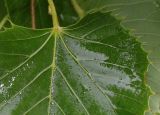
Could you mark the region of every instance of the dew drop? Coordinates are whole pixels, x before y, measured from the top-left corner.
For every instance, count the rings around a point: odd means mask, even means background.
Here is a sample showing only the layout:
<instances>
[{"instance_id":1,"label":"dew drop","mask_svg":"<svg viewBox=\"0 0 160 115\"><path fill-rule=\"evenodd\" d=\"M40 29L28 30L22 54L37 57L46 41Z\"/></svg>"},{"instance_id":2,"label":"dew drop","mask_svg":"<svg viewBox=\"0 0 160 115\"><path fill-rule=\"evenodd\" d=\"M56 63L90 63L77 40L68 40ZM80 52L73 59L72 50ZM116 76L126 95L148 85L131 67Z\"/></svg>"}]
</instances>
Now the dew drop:
<instances>
[{"instance_id":1,"label":"dew drop","mask_svg":"<svg viewBox=\"0 0 160 115\"><path fill-rule=\"evenodd\" d=\"M23 71L27 70L25 69L27 68L23 67Z\"/></svg>"},{"instance_id":2,"label":"dew drop","mask_svg":"<svg viewBox=\"0 0 160 115\"><path fill-rule=\"evenodd\" d=\"M64 17L61 13L60 16L63 21L64 19Z\"/></svg>"},{"instance_id":3,"label":"dew drop","mask_svg":"<svg viewBox=\"0 0 160 115\"><path fill-rule=\"evenodd\" d=\"M19 92L19 95L23 94L21 93L23 92Z\"/></svg>"},{"instance_id":4,"label":"dew drop","mask_svg":"<svg viewBox=\"0 0 160 115\"><path fill-rule=\"evenodd\" d=\"M89 76L91 76L91 73L88 73Z\"/></svg>"},{"instance_id":5,"label":"dew drop","mask_svg":"<svg viewBox=\"0 0 160 115\"><path fill-rule=\"evenodd\" d=\"M16 80L15 79L15 77L12 77L12 81Z\"/></svg>"},{"instance_id":6,"label":"dew drop","mask_svg":"<svg viewBox=\"0 0 160 115\"><path fill-rule=\"evenodd\" d=\"M10 87L14 84L11 82L9 86Z\"/></svg>"},{"instance_id":7,"label":"dew drop","mask_svg":"<svg viewBox=\"0 0 160 115\"><path fill-rule=\"evenodd\" d=\"M4 84L2 84L1 83L0 88L4 86Z\"/></svg>"}]
</instances>

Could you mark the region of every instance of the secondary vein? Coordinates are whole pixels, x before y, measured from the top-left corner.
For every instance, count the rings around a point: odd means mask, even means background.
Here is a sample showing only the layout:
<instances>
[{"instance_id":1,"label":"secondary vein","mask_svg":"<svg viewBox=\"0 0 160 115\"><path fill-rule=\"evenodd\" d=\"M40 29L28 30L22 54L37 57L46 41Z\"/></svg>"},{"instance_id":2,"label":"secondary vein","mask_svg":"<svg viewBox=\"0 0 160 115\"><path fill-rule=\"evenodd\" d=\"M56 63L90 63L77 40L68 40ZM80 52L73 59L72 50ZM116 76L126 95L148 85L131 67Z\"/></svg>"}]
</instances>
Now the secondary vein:
<instances>
[{"instance_id":1,"label":"secondary vein","mask_svg":"<svg viewBox=\"0 0 160 115\"><path fill-rule=\"evenodd\" d=\"M0 23L0 31L4 25L7 21L9 16L7 14L2 20Z\"/></svg>"}]
</instances>

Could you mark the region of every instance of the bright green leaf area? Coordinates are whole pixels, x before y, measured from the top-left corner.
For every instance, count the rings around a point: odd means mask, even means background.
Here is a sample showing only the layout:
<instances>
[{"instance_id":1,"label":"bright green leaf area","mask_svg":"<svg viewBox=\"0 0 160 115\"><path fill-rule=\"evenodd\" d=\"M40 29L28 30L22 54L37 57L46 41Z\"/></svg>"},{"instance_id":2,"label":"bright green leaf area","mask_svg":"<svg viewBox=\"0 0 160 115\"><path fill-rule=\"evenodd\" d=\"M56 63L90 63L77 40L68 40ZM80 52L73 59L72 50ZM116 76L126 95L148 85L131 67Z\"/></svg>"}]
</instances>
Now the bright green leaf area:
<instances>
[{"instance_id":1,"label":"bright green leaf area","mask_svg":"<svg viewBox=\"0 0 160 115\"><path fill-rule=\"evenodd\" d=\"M129 32L120 25L120 21L116 19L109 13L102 13L99 12L95 13L89 14L77 23L68 27L60 27L58 32L56 32L51 29L34 30L14 25L10 29L0 32L0 115L59 115L136 115L143 115L144 111L148 108L148 99L150 94L150 90L146 85L144 75L148 65L147 55L143 50L140 43L136 39L136 38L130 35Z\"/></svg>"}]
</instances>

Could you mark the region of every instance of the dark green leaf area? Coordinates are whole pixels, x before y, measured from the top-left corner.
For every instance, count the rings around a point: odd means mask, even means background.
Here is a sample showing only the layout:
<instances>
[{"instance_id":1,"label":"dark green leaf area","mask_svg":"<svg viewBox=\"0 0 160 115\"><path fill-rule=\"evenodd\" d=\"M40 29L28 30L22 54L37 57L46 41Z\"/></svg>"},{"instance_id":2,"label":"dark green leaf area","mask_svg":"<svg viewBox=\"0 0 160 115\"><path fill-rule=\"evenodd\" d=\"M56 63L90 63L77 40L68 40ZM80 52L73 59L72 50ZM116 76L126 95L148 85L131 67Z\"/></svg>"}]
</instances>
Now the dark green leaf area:
<instances>
[{"instance_id":1,"label":"dark green leaf area","mask_svg":"<svg viewBox=\"0 0 160 115\"><path fill-rule=\"evenodd\" d=\"M59 15L60 25L63 26L67 26L72 24L76 22L79 18L76 13L71 2L71 0L56 0L54 1L57 8L56 7L57 12Z\"/></svg>"},{"instance_id":2,"label":"dark green leaf area","mask_svg":"<svg viewBox=\"0 0 160 115\"><path fill-rule=\"evenodd\" d=\"M32 18L31 11L32 13L31 8L31 1L29 0L1 0L0 3L0 7L3 3L5 7L6 8L2 9L2 15L4 12L9 16L12 22L19 25L27 27L32 27ZM50 26L52 26L51 21L52 23L51 18L51 17L52 16L48 15L48 4L47 0L35 0L35 6L34 4L35 10L35 14L34 12L35 18L35 22L36 28L52 27ZM0 14L0 20L2 16ZM8 12L5 12L6 10Z\"/></svg>"},{"instance_id":3,"label":"dark green leaf area","mask_svg":"<svg viewBox=\"0 0 160 115\"><path fill-rule=\"evenodd\" d=\"M4 18L7 12L5 7L5 3L4 0L2 0L0 3L1 12L0 15L0 22L3 18L3 16Z\"/></svg>"}]
</instances>

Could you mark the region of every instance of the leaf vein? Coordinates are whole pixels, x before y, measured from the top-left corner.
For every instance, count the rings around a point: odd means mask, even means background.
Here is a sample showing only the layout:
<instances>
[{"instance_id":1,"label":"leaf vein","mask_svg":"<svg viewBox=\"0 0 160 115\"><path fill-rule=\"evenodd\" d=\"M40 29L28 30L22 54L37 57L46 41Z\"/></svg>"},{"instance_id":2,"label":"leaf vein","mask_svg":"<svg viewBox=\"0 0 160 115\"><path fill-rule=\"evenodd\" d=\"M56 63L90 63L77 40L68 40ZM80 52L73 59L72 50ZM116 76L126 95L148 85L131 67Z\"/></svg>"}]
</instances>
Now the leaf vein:
<instances>
[{"instance_id":1,"label":"leaf vein","mask_svg":"<svg viewBox=\"0 0 160 115\"><path fill-rule=\"evenodd\" d=\"M54 100L53 99L54 102L61 111L63 114L64 115L66 115L64 111L60 105Z\"/></svg>"},{"instance_id":2,"label":"leaf vein","mask_svg":"<svg viewBox=\"0 0 160 115\"><path fill-rule=\"evenodd\" d=\"M25 115L37 106L42 102L48 98L50 97L47 96L45 97L40 100L30 108L25 112L22 114Z\"/></svg>"},{"instance_id":3,"label":"leaf vein","mask_svg":"<svg viewBox=\"0 0 160 115\"><path fill-rule=\"evenodd\" d=\"M82 38L74 36L73 36L70 34L63 32L64 34L72 38L78 39L79 40L86 41L92 43L103 45L109 47L116 49L121 49L119 48L109 44L99 42L91 40L89 40Z\"/></svg>"},{"instance_id":4,"label":"leaf vein","mask_svg":"<svg viewBox=\"0 0 160 115\"><path fill-rule=\"evenodd\" d=\"M14 56L18 56L29 57L29 55L22 54L10 53L6 53L0 52L0 55L7 55Z\"/></svg>"},{"instance_id":5,"label":"leaf vein","mask_svg":"<svg viewBox=\"0 0 160 115\"><path fill-rule=\"evenodd\" d=\"M46 32L38 36L30 37L29 37L25 39L21 39L9 40L0 40L0 42L3 42L8 41L6 42L11 41L23 41L27 40L36 39L40 37L44 36L50 33L51 32Z\"/></svg>"}]
</instances>

